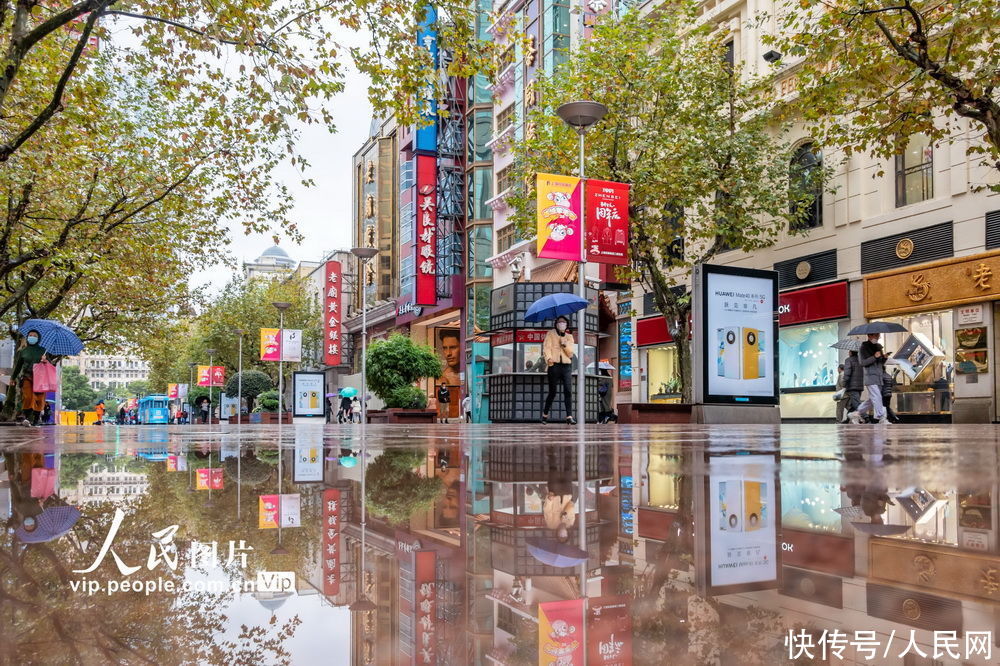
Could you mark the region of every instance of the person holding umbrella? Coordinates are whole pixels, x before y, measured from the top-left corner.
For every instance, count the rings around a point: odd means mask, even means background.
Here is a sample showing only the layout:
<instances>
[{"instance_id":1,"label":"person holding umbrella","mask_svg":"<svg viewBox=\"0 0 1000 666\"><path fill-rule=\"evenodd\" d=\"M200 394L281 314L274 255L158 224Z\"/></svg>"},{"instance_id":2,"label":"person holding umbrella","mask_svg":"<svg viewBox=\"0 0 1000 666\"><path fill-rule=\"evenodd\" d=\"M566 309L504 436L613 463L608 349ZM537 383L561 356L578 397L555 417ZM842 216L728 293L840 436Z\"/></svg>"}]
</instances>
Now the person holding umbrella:
<instances>
[{"instance_id":1,"label":"person holding umbrella","mask_svg":"<svg viewBox=\"0 0 1000 666\"><path fill-rule=\"evenodd\" d=\"M40 335L37 329L30 329L23 337L14 360L14 366L12 374L12 381L21 378L21 401L24 418L21 425L30 426L37 425L39 417L45 407L45 392L34 392L33 375L34 367L46 357L46 351L40 344Z\"/></svg>"},{"instance_id":2,"label":"person holding umbrella","mask_svg":"<svg viewBox=\"0 0 1000 666\"><path fill-rule=\"evenodd\" d=\"M867 399L858 406L856 410L849 415L851 422L859 424L863 415L871 409L878 423L884 425L889 423L882 398L884 366L886 360L883 347L879 342L880 333L874 332L867 334L867 341L862 344L859 354L860 358L860 364L863 370L863 381L868 393Z\"/></svg>"},{"instance_id":3,"label":"person holding umbrella","mask_svg":"<svg viewBox=\"0 0 1000 666\"><path fill-rule=\"evenodd\" d=\"M566 412L566 422L571 425L577 423L573 416L571 373L575 343L572 334L568 333L568 319L561 315L555 319L554 328L548 331L543 341L543 353L547 366L548 390L541 419L543 425L548 422L550 412L558 386L562 387L563 400Z\"/></svg>"}]
</instances>

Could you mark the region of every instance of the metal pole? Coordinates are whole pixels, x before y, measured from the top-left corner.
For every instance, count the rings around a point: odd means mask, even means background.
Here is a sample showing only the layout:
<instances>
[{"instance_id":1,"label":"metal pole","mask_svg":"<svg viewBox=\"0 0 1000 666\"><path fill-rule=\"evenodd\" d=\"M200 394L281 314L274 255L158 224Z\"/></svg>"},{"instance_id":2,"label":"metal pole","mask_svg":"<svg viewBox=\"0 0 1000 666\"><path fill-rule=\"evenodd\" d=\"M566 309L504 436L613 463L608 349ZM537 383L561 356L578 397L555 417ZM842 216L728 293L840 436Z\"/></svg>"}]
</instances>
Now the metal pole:
<instances>
[{"instance_id":1,"label":"metal pole","mask_svg":"<svg viewBox=\"0 0 1000 666\"><path fill-rule=\"evenodd\" d=\"M214 375L213 355L209 353L209 405L210 409L209 410L208 424L210 427L214 408L213 397Z\"/></svg>"},{"instance_id":2,"label":"metal pole","mask_svg":"<svg viewBox=\"0 0 1000 666\"><path fill-rule=\"evenodd\" d=\"M361 414L362 426L362 439L364 444L367 406L367 391L366 358L367 338L366 307L365 290L363 280L363 270L367 263L367 259L363 261L359 258L361 265L359 276L361 279L360 283L361 289L362 329L362 365L361 363L362 379Z\"/></svg>"},{"instance_id":3,"label":"metal pole","mask_svg":"<svg viewBox=\"0 0 1000 666\"><path fill-rule=\"evenodd\" d=\"M588 552L586 533L586 503L585 446L586 398L585 391L585 318L587 307L579 309L578 324L577 354L578 358L577 403L578 420L577 429L577 451L578 515L579 545L583 551ZM584 211L585 156L584 149L585 131L581 127L578 131L579 137L579 171L581 180L580 189L580 261L578 269L578 279L579 297L586 298L585 268L586 264L586 231ZM580 579L580 598L587 599L587 573L588 559L581 564Z\"/></svg>"},{"instance_id":4,"label":"metal pole","mask_svg":"<svg viewBox=\"0 0 1000 666\"><path fill-rule=\"evenodd\" d=\"M188 404L190 409L186 410L188 413L189 425L194 426L193 410L191 400L191 394L193 390L194 365L189 365L189 381L187 393Z\"/></svg>"},{"instance_id":5,"label":"metal pole","mask_svg":"<svg viewBox=\"0 0 1000 666\"><path fill-rule=\"evenodd\" d=\"M279 310L279 394L278 417L278 426L282 425L283 397L283 360L284 350L282 349L283 335L283 310ZM280 464L280 456L279 458L279 466Z\"/></svg>"},{"instance_id":6,"label":"metal pole","mask_svg":"<svg viewBox=\"0 0 1000 666\"><path fill-rule=\"evenodd\" d=\"M237 415L237 425L241 425L241 417L242 409L241 411L242 399L242 342L243 334L241 330L239 337L239 341L238 352L239 356L238 363L238 392Z\"/></svg>"}]
</instances>

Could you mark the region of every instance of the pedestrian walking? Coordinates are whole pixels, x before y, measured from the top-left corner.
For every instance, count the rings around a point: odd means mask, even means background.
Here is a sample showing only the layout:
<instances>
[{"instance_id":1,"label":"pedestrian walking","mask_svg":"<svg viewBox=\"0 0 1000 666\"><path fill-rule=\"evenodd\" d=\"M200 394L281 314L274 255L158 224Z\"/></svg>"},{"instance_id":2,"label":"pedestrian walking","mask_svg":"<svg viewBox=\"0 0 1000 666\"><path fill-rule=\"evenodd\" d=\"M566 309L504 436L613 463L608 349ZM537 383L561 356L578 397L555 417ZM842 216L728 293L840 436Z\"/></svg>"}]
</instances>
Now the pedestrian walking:
<instances>
[{"instance_id":1,"label":"pedestrian walking","mask_svg":"<svg viewBox=\"0 0 1000 666\"><path fill-rule=\"evenodd\" d=\"M471 403L471 396L467 393L461 402L462 412L464 416L466 423L471 423L472 418Z\"/></svg>"},{"instance_id":2,"label":"pedestrian walking","mask_svg":"<svg viewBox=\"0 0 1000 666\"><path fill-rule=\"evenodd\" d=\"M613 396L613 381L609 370L599 367L598 392L600 403L600 412L598 418L598 422L604 424L609 423L612 419L616 419L614 411Z\"/></svg>"},{"instance_id":3,"label":"pedestrian walking","mask_svg":"<svg viewBox=\"0 0 1000 666\"><path fill-rule=\"evenodd\" d=\"M836 381L834 398L836 402L836 407L835 420L839 423L843 422L845 415L845 410L848 400L844 381L845 365L842 363L838 365L838 372Z\"/></svg>"},{"instance_id":4,"label":"pedestrian walking","mask_svg":"<svg viewBox=\"0 0 1000 666\"><path fill-rule=\"evenodd\" d=\"M891 423L898 423L899 419L891 407L891 400L893 393L895 382L891 374L884 370L883 371L882 397L887 419Z\"/></svg>"},{"instance_id":5,"label":"pedestrian walking","mask_svg":"<svg viewBox=\"0 0 1000 666\"><path fill-rule=\"evenodd\" d=\"M861 393L864 387L863 375L863 371L857 351L851 350L844 363L844 374L843 379L845 394L847 401L843 422L847 422L851 414L856 411L861 402Z\"/></svg>"},{"instance_id":6,"label":"pedestrian walking","mask_svg":"<svg viewBox=\"0 0 1000 666\"><path fill-rule=\"evenodd\" d=\"M341 399L338 412L338 423L352 422L352 403L351 398L344 396Z\"/></svg>"},{"instance_id":7,"label":"pedestrian walking","mask_svg":"<svg viewBox=\"0 0 1000 666\"><path fill-rule=\"evenodd\" d=\"M548 422L552 404L555 398L557 387L561 386L566 415L565 419L568 424L575 424L572 407L571 373L575 342L572 334L568 333L568 321L566 317L560 316L556 318L554 328L548 331L543 341L543 353L547 367L548 391L544 406L541 420L543 424Z\"/></svg>"},{"instance_id":8,"label":"pedestrian walking","mask_svg":"<svg viewBox=\"0 0 1000 666\"><path fill-rule=\"evenodd\" d=\"M883 346L878 342L880 334L871 332L861 347L859 352L860 364L863 370L863 382L867 391L867 397L851 415L851 422L860 424L862 418L868 411L872 411L877 422L884 425L889 423L882 398L882 393L885 358Z\"/></svg>"},{"instance_id":9,"label":"pedestrian walking","mask_svg":"<svg viewBox=\"0 0 1000 666\"><path fill-rule=\"evenodd\" d=\"M361 422L361 403L359 398L356 395L353 399L351 407L351 412L348 418L352 421L355 421L360 424Z\"/></svg>"},{"instance_id":10,"label":"pedestrian walking","mask_svg":"<svg viewBox=\"0 0 1000 666\"><path fill-rule=\"evenodd\" d=\"M208 423L210 414L211 404L209 398L203 398L200 404L201 422L204 424Z\"/></svg>"},{"instance_id":11,"label":"pedestrian walking","mask_svg":"<svg viewBox=\"0 0 1000 666\"><path fill-rule=\"evenodd\" d=\"M45 407L45 393L34 391L34 371L35 365L41 362L46 356L46 351L39 345L40 337L39 331L31 329L23 337L14 360L14 366L12 372L12 382L20 378L22 411L24 418L21 425L28 426L37 425L39 418Z\"/></svg>"},{"instance_id":12,"label":"pedestrian walking","mask_svg":"<svg viewBox=\"0 0 1000 666\"><path fill-rule=\"evenodd\" d=\"M442 382L438 387L436 396L438 403L438 414L440 423L447 423L450 411L450 392L447 386Z\"/></svg>"},{"instance_id":13,"label":"pedestrian walking","mask_svg":"<svg viewBox=\"0 0 1000 666\"><path fill-rule=\"evenodd\" d=\"M96 414L97 418L95 424L96 425L103 425L103 421L105 412L105 404L103 399L96 404L95 409Z\"/></svg>"}]
</instances>

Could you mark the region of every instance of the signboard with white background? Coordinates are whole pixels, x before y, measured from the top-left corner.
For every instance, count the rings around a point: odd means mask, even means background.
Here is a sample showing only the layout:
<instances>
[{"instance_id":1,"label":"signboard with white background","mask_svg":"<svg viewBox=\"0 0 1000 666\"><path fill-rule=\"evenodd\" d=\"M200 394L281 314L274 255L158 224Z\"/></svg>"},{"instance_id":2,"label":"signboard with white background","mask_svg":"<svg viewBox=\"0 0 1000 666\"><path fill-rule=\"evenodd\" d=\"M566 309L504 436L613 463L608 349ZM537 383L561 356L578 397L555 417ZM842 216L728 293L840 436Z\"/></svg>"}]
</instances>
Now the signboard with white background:
<instances>
[{"instance_id":1,"label":"signboard with white background","mask_svg":"<svg viewBox=\"0 0 1000 666\"><path fill-rule=\"evenodd\" d=\"M323 417L325 413L325 375L321 372L294 372L293 377L293 417Z\"/></svg>"}]
</instances>

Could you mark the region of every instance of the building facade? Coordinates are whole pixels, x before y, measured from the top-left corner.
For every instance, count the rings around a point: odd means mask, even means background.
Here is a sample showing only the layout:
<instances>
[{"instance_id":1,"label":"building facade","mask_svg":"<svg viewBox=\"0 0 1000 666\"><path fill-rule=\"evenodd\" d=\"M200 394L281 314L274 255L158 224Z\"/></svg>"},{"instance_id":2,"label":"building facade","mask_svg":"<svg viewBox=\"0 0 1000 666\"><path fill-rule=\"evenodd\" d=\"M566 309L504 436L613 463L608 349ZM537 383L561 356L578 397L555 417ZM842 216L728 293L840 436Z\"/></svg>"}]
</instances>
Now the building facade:
<instances>
[{"instance_id":1,"label":"building facade","mask_svg":"<svg viewBox=\"0 0 1000 666\"><path fill-rule=\"evenodd\" d=\"M68 356L61 362L67 366L74 366L79 368L81 373L86 376L92 388L113 390L127 387L129 383L139 381L147 381L149 374L149 362L132 356L120 355L96 355L83 353L77 356Z\"/></svg>"},{"instance_id":2,"label":"building facade","mask_svg":"<svg viewBox=\"0 0 1000 666\"><path fill-rule=\"evenodd\" d=\"M276 278L284 278L290 275L296 268L296 261L290 257L284 249L277 245L273 245L263 251L261 255L251 262L243 262L244 277L249 280L261 277Z\"/></svg>"}]
</instances>

